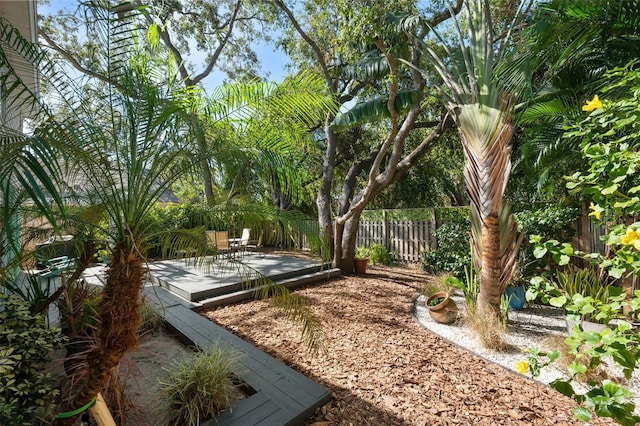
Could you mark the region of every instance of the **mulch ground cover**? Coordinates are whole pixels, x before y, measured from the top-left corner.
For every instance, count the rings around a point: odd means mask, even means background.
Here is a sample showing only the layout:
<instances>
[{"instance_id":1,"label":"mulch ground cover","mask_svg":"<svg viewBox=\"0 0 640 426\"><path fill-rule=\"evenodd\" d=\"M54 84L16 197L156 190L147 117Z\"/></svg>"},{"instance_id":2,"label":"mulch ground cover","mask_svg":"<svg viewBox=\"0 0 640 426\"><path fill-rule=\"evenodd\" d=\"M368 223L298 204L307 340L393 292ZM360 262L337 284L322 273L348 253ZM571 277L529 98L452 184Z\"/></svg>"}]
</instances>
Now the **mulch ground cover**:
<instances>
[{"instance_id":1,"label":"mulch ground cover","mask_svg":"<svg viewBox=\"0 0 640 426\"><path fill-rule=\"evenodd\" d=\"M323 325L325 351L323 355L312 357L301 339L301 326L286 319L281 312L267 301L253 301L203 312L207 317L333 391L333 400L317 410L307 425L558 425L582 424L573 417L574 402L546 386L487 361L437 336L420 325L412 315L412 307L422 285L429 277L414 267L377 267L369 268L367 275L337 278L328 282L297 290ZM612 424L604 419L596 419L591 424Z\"/></svg>"}]
</instances>

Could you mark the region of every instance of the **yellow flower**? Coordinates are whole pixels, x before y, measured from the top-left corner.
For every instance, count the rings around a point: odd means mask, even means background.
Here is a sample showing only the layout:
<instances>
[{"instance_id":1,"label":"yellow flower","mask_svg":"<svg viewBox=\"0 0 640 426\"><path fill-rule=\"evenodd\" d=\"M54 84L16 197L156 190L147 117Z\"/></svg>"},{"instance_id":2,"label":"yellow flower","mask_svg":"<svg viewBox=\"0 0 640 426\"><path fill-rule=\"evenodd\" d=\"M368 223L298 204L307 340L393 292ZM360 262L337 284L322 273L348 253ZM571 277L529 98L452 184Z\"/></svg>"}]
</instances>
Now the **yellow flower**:
<instances>
[{"instance_id":1,"label":"yellow flower","mask_svg":"<svg viewBox=\"0 0 640 426\"><path fill-rule=\"evenodd\" d=\"M591 101L587 101L585 105L582 108L583 111L591 112L592 111L599 108L602 108L603 106L602 102L599 99L598 95L595 95L593 99Z\"/></svg>"},{"instance_id":2,"label":"yellow flower","mask_svg":"<svg viewBox=\"0 0 640 426\"><path fill-rule=\"evenodd\" d=\"M590 205L589 209L592 210L589 214L589 216L593 216L594 217L598 220L601 220L601 215L603 210L600 206L596 205L593 204L595 203L590 203Z\"/></svg>"},{"instance_id":3,"label":"yellow flower","mask_svg":"<svg viewBox=\"0 0 640 426\"><path fill-rule=\"evenodd\" d=\"M515 368L518 372L522 374L526 374L529 370L529 363L526 361L520 361L515 363Z\"/></svg>"},{"instance_id":4,"label":"yellow flower","mask_svg":"<svg viewBox=\"0 0 640 426\"><path fill-rule=\"evenodd\" d=\"M633 245L638 238L639 236L637 232L631 228L628 228L626 232L621 238L621 243L625 245Z\"/></svg>"}]
</instances>

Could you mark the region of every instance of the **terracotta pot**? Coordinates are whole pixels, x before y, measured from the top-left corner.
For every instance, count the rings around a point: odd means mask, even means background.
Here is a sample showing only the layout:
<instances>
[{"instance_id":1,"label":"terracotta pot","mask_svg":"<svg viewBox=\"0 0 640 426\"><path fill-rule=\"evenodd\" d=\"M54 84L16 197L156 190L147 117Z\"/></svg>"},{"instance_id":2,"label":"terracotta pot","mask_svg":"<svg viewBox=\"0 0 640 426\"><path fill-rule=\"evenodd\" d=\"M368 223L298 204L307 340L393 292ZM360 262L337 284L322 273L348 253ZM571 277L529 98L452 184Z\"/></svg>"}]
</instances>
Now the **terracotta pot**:
<instances>
[{"instance_id":1,"label":"terracotta pot","mask_svg":"<svg viewBox=\"0 0 640 426\"><path fill-rule=\"evenodd\" d=\"M437 292L430 296L425 303L426 307L428 308L431 316L436 322L444 324L451 324L458 318L458 308L454 300L450 298L449 294L446 292ZM431 303L437 299L444 299L435 305L431 306Z\"/></svg>"},{"instance_id":2,"label":"terracotta pot","mask_svg":"<svg viewBox=\"0 0 640 426\"><path fill-rule=\"evenodd\" d=\"M358 274L366 274L367 265L369 260L370 259L364 258L354 258L354 265L355 273Z\"/></svg>"}]
</instances>

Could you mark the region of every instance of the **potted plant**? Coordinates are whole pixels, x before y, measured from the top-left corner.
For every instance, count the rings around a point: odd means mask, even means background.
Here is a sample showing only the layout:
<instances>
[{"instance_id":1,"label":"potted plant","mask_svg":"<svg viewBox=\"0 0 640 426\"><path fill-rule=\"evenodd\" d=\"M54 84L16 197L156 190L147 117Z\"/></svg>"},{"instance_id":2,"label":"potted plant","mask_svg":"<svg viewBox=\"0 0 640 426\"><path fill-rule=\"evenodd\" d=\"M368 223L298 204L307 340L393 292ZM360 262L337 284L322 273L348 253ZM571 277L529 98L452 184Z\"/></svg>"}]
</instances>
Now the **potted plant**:
<instances>
[{"instance_id":1,"label":"potted plant","mask_svg":"<svg viewBox=\"0 0 640 426\"><path fill-rule=\"evenodd\" d=\"M356 274L366 274L366 271L370 256L370 252L369 248L365 247L357 247L356 250L354 260L354 269Z\"/></svg>"},{"instance_id":2,"label":"potted plant","mask_svg":"<svg viewBox=\"0 0 640 426\"><path fill-rule=\"evenodd\" d=\"M436 292L428 298L425 304L428 309L431 316L437 323L449 324L453 323L458 317L458 308L454 300L450 296L449 292Z\"/></svg>"}]
</instances>

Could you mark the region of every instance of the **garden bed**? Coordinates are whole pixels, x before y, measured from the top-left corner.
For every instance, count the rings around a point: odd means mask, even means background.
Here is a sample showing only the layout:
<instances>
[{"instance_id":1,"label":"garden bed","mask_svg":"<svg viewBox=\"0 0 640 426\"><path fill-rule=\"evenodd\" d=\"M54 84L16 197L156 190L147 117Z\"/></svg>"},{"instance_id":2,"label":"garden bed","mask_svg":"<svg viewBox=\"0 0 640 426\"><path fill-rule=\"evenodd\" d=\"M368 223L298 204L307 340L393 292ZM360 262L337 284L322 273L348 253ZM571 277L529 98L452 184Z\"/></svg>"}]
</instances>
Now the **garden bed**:
<instances>
[{"instance_id":1,"label":"garden bed","mask_svg":"<svg viewBox=\"0 0 640 426\"><path fill-rule=\"evenodd\" d=\"M279 311L263 301L254 301L206 312L206 316L334 391L332 401L317 410L309 425L383 424L387 425L462 424L487 425L503 424L541 425L582 424L573 417L574 402L541 383L504 369L442 339L422 326L412 315L413 305L423 281L430 278L419 270L405 267L376 267L368 269L368 275L346 277L298 291L322 321L326 335L326 355L314 358L309 355L300 339L300 328L286 320ZM595 419L591 424L612 424L604 419Z\"/></svg>"}]
</instances>

